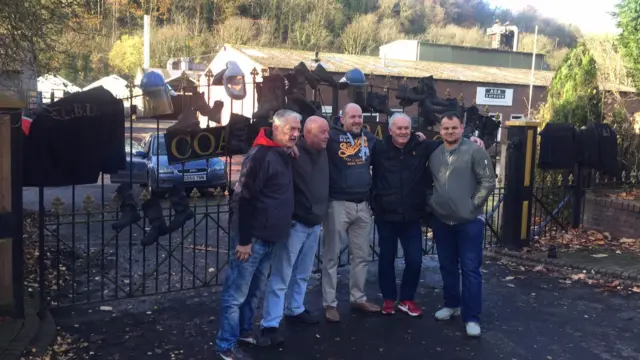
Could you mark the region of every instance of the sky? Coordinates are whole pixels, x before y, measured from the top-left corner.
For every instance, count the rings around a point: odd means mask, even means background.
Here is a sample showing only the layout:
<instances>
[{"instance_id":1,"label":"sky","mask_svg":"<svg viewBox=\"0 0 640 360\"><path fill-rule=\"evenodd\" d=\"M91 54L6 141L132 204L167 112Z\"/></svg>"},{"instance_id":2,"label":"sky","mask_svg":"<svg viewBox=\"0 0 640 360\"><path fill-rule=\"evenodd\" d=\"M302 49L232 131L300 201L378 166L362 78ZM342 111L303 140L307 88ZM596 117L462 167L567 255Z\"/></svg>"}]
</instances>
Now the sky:
<instances>
[{"instance_id":1,"label":"sky","mask_svg":"<svg viewBox=\"0 0 640 360\"><path fill-rule=\"evenodd\" d=\"M505 8L509 8L516 11L521 9L527 5L531 5L538 9L539 12L545 16L556 19L562 22L574 24L578 26L584 34L603 33L617 33L615 21L608 13L614 10L615 5L619 0L487 0L491 4Z\"/></svg>"}]
</instances>

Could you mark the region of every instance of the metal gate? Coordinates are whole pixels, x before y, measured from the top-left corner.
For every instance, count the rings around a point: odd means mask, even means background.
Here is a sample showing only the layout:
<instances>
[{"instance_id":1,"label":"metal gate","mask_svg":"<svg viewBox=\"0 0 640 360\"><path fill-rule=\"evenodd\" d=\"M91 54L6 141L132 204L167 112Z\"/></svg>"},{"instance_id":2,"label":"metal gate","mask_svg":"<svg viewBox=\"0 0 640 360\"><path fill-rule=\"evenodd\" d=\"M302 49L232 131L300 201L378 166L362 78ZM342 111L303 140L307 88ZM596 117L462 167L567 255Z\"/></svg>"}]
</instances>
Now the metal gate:
<instances>
[{"instance_id":1,"label":"metal gate","mask_svg":"<svg viewBox=\"0 0 640 360\"><path fill-rule=\"evenodd\" d=\"M183 162L180 167L167 170L176 176L182 175L181 184L186 188L189 205L195 216L179 230L161 237L157 243L147 247L141 246L140 241L149 232L150 224L144 216L140 221L120 231L113 230L111 226L120 218L120 197L114 195L119 183L130 183L138 206L154 196L153 179L136 173L136 163L148 164L153 151L159 148L153 141L174 122L160 118L148 119L136 116L136 107L140 95L134 93L134 85L129 84L130 96L122 101L129 107L125 134L128 151L128 169L122 174L102 175L97 184L55 188L25 189L35 211L25 216L26 247L36 248L37 259L28 260L30 279L37 282L41 297L50 306L93 303L220 285L229 254L229 210L228 193L240 170L242 156L224 158L224 185L205 188L190 185L184 178L190 173ZM490 199L485 210L486 221L485 246L494 246L500 234L501 204L505 194L501 183ZM183 101L200 88L183 73L178 89ZM160 197L165 220L169 223L174 215L170 200ZM423 253L435 254L435 245L425 227ZM207 75L207 104L211 105L211 81L214 75L209 71ZM387 86L376 86L371 80L371 89L389 94L395 90ZM244 100L227 100L232 112L234 107L245 109ZM377 234L373 228L372 261L377 258ZM256 96L255 90L245 98L255 110ZM261 84L256 81L258 70L251 71L253 90ZM348 264L347 249L345 245L340 265ZM313 91L313 99L322 101L321 93ZM316 269L321 265L321 245L316 265ZM147 155L141 157L136 155L137 150ZM160 169L155 172L157 182L160 175ZM141 141L141 151L136 144Z\"/></svg>"}]
</instances>

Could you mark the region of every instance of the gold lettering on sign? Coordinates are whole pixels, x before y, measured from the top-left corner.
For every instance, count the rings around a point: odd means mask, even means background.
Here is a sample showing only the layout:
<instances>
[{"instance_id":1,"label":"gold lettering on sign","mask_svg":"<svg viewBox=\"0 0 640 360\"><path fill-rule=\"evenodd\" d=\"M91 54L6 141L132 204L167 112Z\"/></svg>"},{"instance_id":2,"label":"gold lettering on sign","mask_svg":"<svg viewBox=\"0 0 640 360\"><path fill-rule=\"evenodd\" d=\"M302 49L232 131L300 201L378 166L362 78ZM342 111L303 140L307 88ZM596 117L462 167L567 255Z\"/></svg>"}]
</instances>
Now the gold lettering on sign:
<instances>
[{"instance_id":1,"label":"gold lettering on sign","mask_svg":"<svg viewBox=\"0 0 640 360\"><path fill-rule=\"evenodd\" d=\"M214 136L208 133L202 132L195 136L193 143L193 147L196 153L202 156L205 156L213 154L215 148L216 142ZM209 149L205 151L203 151L200 147L200 139L203 135L209 138L210 142Z\"/></svg>"},{"instance_id":2,"label":"gold lettering on sign","mask_svg":"<svg viewBox=\"0 0 640 360\"><path fill-rule=\"evenodd\" d=\"M221 153L224 151L223 147L226 147L226 132L223 132L220 138L219 145L218 143L218 148L216 151L217 153Z\"/></svg>"},{"instance_id":3,"label":"gold lettering on sign","mask_svg":"<svg viewBox=\"0 0 640 360\"><path fill-rule=\"evenodd\" d=\"M385 134L386 127L386 123L380 123L376 122L374 123L364 123L363 126L364 129L373 134L379 139L383 139ZM374 129L372 131L372 127L373 125Z\"/></svg>"},{"instance_id":4,"label":"gold lettering on sign","mask_svg":"<svg viewBox=\"0 0 640 360\"><path fill-rule=\"evenodd\" d=\"M179 135L171 141L171 151L173 155L177 158L181 159L185 159L189 157L191 154L191 139L186 135ZM177 145L177 141L180 139L184 139L189 143L188 150L186 154L181 154L178 152Z\"/></svg>"},{"instance_id":5,"label":"gold lettering on sign","mask_svg":"<svg viewBox=\"0 0 640 360\"><path fill-rule=\"evenodd\" d=\"M167 133L165 138L168 144L169 158L170 163L178 161L192 160L219 156L226 152L226 138L225 129L217 127L196 132L178 134L174 133Z\"/></svg>"}]
</instances>

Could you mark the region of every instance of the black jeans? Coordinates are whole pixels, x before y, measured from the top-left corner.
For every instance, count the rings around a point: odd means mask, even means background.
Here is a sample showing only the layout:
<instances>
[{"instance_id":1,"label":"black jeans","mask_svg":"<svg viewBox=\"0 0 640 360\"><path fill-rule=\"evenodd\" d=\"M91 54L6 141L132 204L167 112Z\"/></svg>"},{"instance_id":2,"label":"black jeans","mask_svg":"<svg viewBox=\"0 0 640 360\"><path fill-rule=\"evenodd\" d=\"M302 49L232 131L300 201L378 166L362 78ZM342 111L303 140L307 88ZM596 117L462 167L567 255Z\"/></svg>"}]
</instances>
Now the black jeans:
<instances>
[{"instance_id":1,"label":"black jeans","mask_svg":"<svg viewBox=\"0 0 640 360\"><path fill-rule=\"evenodd\" d=\"M419 220L408 222L392 222L376 219L375 221L378 232L379 242L379 257L378 274L379 286L384 300L413 301L416 290L420 279L422 260L422 232L421 225ZM405 265L400 288L400 297L398 298L396 283L395 262L397 254L398 239L403 249Z\"/></svg>"}]
</instances>

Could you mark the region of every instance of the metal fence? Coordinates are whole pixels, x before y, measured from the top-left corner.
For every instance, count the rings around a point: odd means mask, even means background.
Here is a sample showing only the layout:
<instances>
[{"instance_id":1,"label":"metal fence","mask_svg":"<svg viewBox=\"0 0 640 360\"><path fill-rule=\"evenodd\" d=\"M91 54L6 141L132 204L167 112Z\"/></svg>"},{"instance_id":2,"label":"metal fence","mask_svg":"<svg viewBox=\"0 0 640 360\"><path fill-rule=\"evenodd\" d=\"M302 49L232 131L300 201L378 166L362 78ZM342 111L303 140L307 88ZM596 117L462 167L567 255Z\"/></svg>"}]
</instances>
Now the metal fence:
<instances>
[{"instance_id":1,"label":"metal fence","mask_svg":"<svg viewBox=\"0 0 640 360\"><path fill-rule=\"evenodd\" d=\"M33 211L25 220L26 247L39 254L27 263L27 281L41 292L41 298L51 306L101 302L177 291L221 284L230 251L229 238L229 212L228 191L239 172L242 156L224 157L225 187L199 188L183 183L188 189L189 206L196 215L178 231L162 237L156 244L146 247L140 245L141 239L148 233L150 225L146 218L122 231L112 230L111 225L120 218L119 198L113 196L118 185L111 182L113 175L103 174L97 184L56 188L25 188L25 204L30 203ZM145 152L152 151L151 139L157 134L163 134L173 121L156 119L139 119L133 111L126 119L126 136L128 147L132 150L137 139L144 139ZM485 246L494 246L500 241L501 205L505 195L501 182L485 207L486 226ZM158 176L136 184L133 164L133 149L128 155L129 169L124 179L135 185L134 193L139 205L154 196L152 181L158 181ZM224 99L232 112L236 109L245 109L245 101L251 101L255 109L256 95L253 91L245 100ZM424 227L423 254L434 254L436 250L430 232ZM174 215L174 210L167 198L160 198L164 217L169 223ZM377 231L372 227L372 261L378 258ZM131 95L127 105L134 110L137 98L131 85ZM341 258L341 267L348 263L348 250L345 243ZM207 105L215 100L210 95L212 86L209 80L207 87ZM316 271L321 265L323 244L317 254ZM252 90L259 86L256 70L252 75ZM394 89L386 87L380 90L392 97ZM184 163L176 171L184 176L186 167ZM314 91L311 98L320 100L320 93ZM400 247L397 257L403 257ZM376 120L386 121L384 116Z\"/></svg>"}]
</instances>

